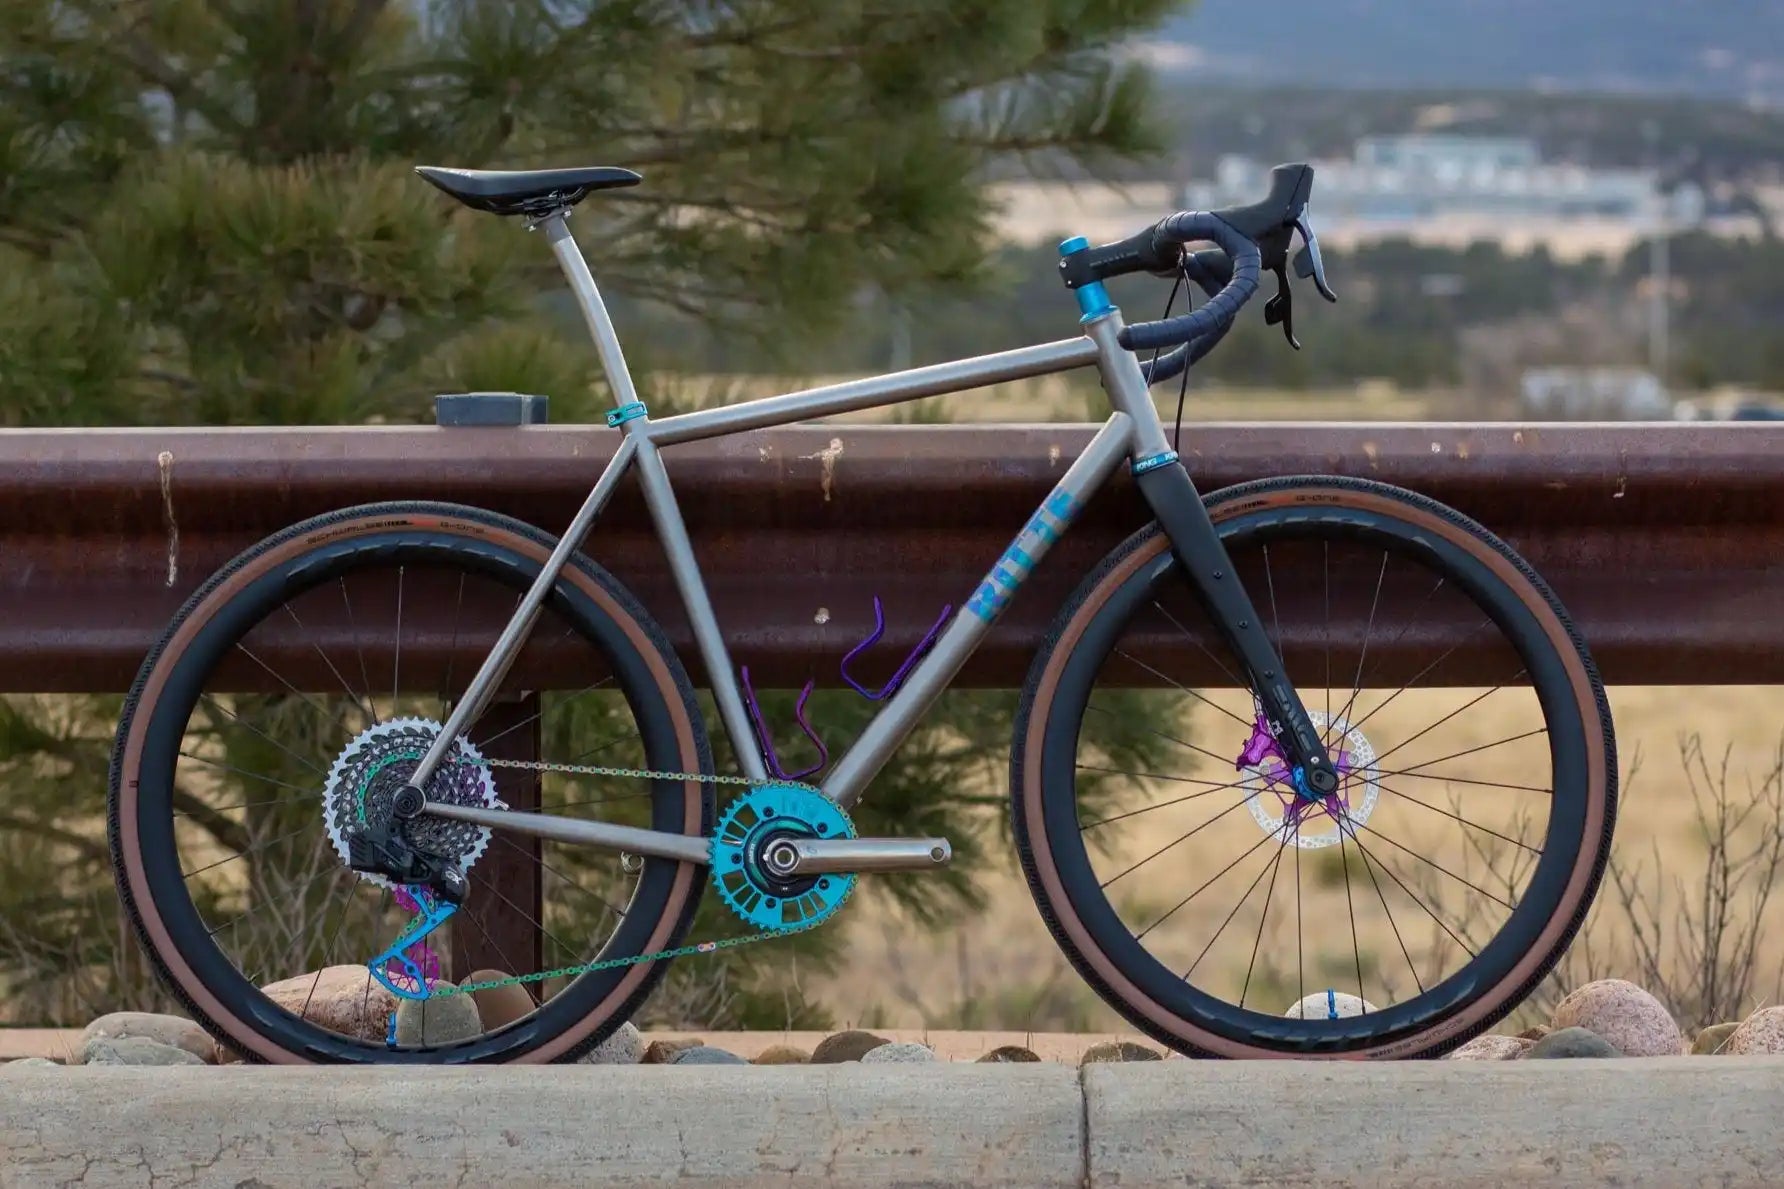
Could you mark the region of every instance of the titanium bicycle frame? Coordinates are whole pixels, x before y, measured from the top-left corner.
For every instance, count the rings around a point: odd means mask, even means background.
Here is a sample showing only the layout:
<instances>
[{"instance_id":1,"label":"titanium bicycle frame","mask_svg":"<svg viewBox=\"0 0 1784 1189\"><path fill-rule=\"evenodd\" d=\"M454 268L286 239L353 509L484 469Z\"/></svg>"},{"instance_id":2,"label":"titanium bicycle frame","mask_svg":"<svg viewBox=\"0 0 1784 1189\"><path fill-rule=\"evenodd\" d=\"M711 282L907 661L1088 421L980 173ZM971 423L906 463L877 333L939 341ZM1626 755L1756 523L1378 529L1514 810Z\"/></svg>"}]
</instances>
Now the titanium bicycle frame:
<instances>
[{"instance_id":1,"label":"titanium bicycle frame","mask_svg":"<svg viewBox=\"0 0 1784 1189\"><path fill-rule=\"evenodd\" d=\"M628 468L637 465L642 491L694 633L723 725L747 778L765 784L771 780L746 712L743 697L661 455L663 447L1096 365L1114 410L907 677L818 786L822 793L844 807L852 806L974 651L1032 570L1124 458L1216 623L1247 667L1267 716L1292 756L1298 752L1315 789L1331 763L1240 583L1224 580L1231 566L1202 500L1168 443L1137 358L1116 340L1124 321L1099 282L1077 289L1084 334L1068 339L652 420L639 402L614 327L588 266L566 223L567 210L538 220L574 292L617 402L607 421L622 431L622 441L407 784L420 792L503 679L565 563L580 546ZM420 812L523 833L684 861L707 862L706 841L684 835L536 813L425 803Z\"/></svg>"}]
</instances>

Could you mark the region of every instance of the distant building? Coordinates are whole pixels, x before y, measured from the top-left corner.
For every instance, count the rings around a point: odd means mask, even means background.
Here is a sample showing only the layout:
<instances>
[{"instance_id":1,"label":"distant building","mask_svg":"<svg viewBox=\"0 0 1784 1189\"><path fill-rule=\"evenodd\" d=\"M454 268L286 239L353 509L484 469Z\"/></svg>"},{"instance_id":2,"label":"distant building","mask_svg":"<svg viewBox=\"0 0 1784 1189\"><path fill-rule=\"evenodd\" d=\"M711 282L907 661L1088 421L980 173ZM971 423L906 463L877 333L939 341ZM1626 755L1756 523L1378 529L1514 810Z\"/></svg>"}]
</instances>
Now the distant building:
<instances>
[{"instance_id":1,"label":"distant building","mask_svg":"<svg viewBox=\"0 0 1784 1189\"><path fill-rule=\"evenodd\" d=\"M1317 160L1312 206L1318 220L1369 223L1419 222L1442 216L1491 216L1520 223L1585 218L1652 223L1670 202L1657 185L1656 171L1641 169L1591 169L1567 163L1543 163L1536 143L1529 138L1422 134L1366 137L1356 142L1351 159ZM1235 154L1219 158L1212 181L1185 187L1185 205L1191 209L1209 209L1254 200L1263 191L1271 163ZM1694 223L1702 219L1703 195L1690 188L1671 198L1673 220Z\"/></svg>"},{"instance_id":2,"label":"distant building","mask_svg":"<svg viewBox=\"0 0 1784 1189\"><path fill-rule=\"evenodd\" d=\"M1676 416L1673 402L1663 383L1652 372L1637 368L1601 367L1552 367L1524 371L1521 383L1521 403L1523 414L1537 420L1673 420Z\"/></svg>"}]
</instances>

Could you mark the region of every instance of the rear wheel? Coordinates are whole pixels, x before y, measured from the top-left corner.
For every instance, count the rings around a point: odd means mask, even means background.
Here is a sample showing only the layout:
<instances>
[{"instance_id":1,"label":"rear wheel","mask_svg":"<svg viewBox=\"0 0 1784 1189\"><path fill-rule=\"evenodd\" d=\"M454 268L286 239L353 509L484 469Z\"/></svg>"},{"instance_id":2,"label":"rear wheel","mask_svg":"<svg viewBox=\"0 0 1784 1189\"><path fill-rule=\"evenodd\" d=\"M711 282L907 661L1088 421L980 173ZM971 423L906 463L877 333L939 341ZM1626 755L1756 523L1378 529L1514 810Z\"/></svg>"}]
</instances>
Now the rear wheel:
<instances>
[{"instance_id":1,"label":"rear wheel","mask_svg":"<svg viewBox=\"0 0 1784 1189\"><path fill-rule=\"evenodd\" d=\"M1615 761L1610 714L1592 662L1553 595L1506 545L1461 515L1413 493L1367 481L1307 478L1263 481L1216 494L1208 505L1243 583L1343 776L1338 793L1315 801L1298 794L1241 666L1209 623L1157 525L1134 535L1079 587L1030 672L1012 755L1013 820L1026 877L1050 929L1078 970L1130 1023L1185 1054L1233 1057L1411 1057L1444 1053L1503 1018L1553 966L1584 918L1602 875L1615 815Z\"/></svg>"},{"instance_id":2,"label":"rear wheel","mask_svg":"<svg viewBox=\"0 0 1784 1189\"><path fill-rule=\"evenodd\" d=\"M453 505L405 503L362 507L313 519L260 543L225 567L189 600L143 665L121 720L111 772L110 839L123 903L165 983L211 1032L250 1060L277 1062L534 1062L575 1058L623 1023L667 971L663 960L570 975L550 972L670 949L683 940L706 879L701 864L631 857L423 817L428 851L450 855L469 876L469 895L456 916L403 952L428 979L507 983L501 988L404 1004L372 978L371 959L394 944L418 915L413 890L347 868L342 831L383 814L549 555L553 539L507 517ZM428 786L429 798L595 818L704 838L713 826L712 760L689 681L656 625L612 577L578 555L562 571L510 672ZM517 760L695 775L682 780L539 771L512 765Z\"/></svg>"}]
</instances>

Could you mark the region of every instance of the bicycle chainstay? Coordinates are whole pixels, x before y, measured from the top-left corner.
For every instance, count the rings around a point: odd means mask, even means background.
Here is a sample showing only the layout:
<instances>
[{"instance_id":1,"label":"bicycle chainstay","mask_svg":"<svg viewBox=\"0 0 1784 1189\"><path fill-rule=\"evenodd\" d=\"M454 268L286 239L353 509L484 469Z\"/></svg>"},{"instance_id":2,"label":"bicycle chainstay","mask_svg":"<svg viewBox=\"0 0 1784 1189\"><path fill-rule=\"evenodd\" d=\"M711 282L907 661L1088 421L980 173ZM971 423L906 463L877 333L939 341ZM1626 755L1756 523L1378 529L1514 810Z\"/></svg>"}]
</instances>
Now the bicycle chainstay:
<instances>
[{"instance_id":1,"label":"bicycle chainstay","mask_svg":"<svg viewBox=\"0 0 1784 1189\"><path fill-rule=\"evenodd\" d=\"M541 981L555 977L574 976L660 960L714 952L772 939L797 935L826 923L842 907L840 901L831 912L806 922L731 938L723 938L627 957L608 959L501 979L487 980L436 989L421 983L427 992L416 999L439 998ZM673 772L590 765L554 764L548 762L481 758L480 766L586 775L642 779L693 780L755 788L770 786L792 787L819 793L818 787L801 781L772 779L758 780L746 777ZM371 964L375 969L418 943L446 918L442 917L430 927L409 937L407 930L388 950L373 959ZM428 913L417 915L416 924L427 920Z\"/></svg>"}]
</instances>

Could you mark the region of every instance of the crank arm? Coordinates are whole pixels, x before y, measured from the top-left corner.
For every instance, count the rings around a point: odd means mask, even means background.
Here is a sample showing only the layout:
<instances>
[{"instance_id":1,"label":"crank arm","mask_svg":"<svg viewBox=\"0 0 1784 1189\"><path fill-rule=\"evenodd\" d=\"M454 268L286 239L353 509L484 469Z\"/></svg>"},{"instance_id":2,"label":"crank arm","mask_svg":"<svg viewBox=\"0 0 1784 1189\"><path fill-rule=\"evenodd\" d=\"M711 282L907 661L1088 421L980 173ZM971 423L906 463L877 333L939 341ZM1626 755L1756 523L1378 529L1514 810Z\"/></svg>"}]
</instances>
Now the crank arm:
<instances>
[{"instance_id":1,"label":"crank arm","mask_svg":"<svg viewBox=\"0 0 1784 1189\"><path fill-rule=\"evenodd\" d=\"M441 802L428 802L421 810L422 816L434 816L514 833L656 857L705 864L709 861L708 840L669 832L643 829L618 824L557 816L536 812L492 809Z\"/></svg>"},{"instance_id":2,"label":"crank arm","mask_svg":"<svg viewBox=\"0 0 1784 1189\"><path fill-rule=\"evenodd\" d=\"M952 859L951 844L944 838L783 838L772 841L763 852L762 862L772 874L780 877L832 873L865 873L928 870L946 866Z\"/></svg>"}]
</instances>

